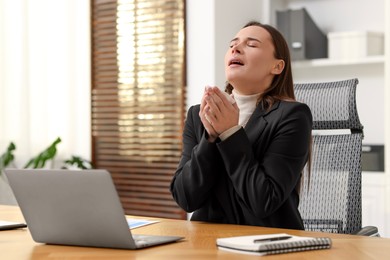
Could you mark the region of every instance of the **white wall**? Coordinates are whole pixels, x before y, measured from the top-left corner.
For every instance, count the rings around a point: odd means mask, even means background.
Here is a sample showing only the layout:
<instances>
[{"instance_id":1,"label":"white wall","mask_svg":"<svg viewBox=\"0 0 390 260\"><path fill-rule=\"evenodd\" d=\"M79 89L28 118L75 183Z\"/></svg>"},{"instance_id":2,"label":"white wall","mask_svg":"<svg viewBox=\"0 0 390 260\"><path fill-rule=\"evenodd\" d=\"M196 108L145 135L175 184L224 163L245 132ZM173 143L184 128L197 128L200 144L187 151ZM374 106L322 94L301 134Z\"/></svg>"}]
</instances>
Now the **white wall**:
<instances>
[{"instance_id":1,"label":"white wall","mask_svg":"<svg viewBox=\"0 0 390 260\"><path fill-rule=\"evenodd\" d=\"M230 41L238 31L242 27L250 20L260 20L261 14L261 1L257 0L187 0L187 84L188 88L187 103L188 107L192 105L200 103L204 87L207 85L216 85L223 89L225 85L224 60L224 56L229 46Z\"/></svg>"},{"instance_id":2,"label":"white wall","mask_svg":"<svg viewBox=\"0 0 390 260\"><path fill-rule=\"evenodd\" d=\"M206 0L186 0L187 15L186 27L187 69L187 106L189 106L200 102L202 93L205 86L210 84L214 84L215 80L215 71L214 50L215 43L214 22L214 1Z\"/></svg>"}]
</instances>

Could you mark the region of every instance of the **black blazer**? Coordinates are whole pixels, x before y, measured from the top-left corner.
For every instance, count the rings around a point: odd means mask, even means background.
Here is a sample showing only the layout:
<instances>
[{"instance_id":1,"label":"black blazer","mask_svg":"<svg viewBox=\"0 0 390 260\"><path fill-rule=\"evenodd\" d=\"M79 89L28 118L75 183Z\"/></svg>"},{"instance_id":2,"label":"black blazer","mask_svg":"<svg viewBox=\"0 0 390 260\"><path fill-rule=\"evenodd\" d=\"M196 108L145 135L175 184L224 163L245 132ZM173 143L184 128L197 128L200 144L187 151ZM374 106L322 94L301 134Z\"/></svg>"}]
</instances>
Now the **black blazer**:
<instances>
[{"instance_id":1,"label":"black blazer","mask_svg":"<svg viewBox=\"0 0 390 260\"><path fill-rule=\"evenodd\" d=\"M200 120L199 113L200 105L192 106L188 112L183 135L183 150L181 159L172 181L170 189L172 194L178 205L188 212L194 212L191 219L201 221L297 229L303 229L302 219L298 210L299 198L298 189L303 168L308 159L312 125L312 116L309 107L302 103L282 101L275 103L269 111L265 111L258 105L245 128L242 128L224 141L218 140L214 143L208 143L207 134Z\"/></svg>"}]
</instances>

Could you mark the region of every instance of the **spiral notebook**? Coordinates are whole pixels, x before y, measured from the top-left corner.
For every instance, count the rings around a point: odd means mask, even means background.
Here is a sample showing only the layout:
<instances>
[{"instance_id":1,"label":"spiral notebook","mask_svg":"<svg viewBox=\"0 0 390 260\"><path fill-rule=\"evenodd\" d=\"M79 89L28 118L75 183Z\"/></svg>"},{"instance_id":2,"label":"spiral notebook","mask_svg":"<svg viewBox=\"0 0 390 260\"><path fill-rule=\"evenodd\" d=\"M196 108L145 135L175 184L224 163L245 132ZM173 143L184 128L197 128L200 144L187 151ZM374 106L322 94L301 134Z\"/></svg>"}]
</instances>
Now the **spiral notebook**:
<instances>
[{"instance_id":1,"label":"spiral notebook","mask_svg":"<svg viewBox=\"0 0 390 260\"><path fill-rule=\"evenodd\" d=\"M330 238L324 237L319 238L296 236L283 233L277 234L260 235L246 236L238 236L234 237L218 238L216 242L219 249L238 253L242 253L258 255L278 254L283 253L302 251L310 250L327 249L331 248L332 242Z\"/></svg>"}]
</instances>

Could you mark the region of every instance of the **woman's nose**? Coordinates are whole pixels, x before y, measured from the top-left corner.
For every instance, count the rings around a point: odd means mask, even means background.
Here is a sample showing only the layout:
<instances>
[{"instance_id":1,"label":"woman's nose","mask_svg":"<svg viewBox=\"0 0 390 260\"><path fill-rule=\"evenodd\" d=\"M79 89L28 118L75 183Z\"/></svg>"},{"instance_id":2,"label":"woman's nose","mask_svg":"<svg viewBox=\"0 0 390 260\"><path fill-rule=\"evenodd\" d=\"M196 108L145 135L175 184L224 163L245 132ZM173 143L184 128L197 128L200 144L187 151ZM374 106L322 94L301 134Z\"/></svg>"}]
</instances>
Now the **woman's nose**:
<instances>
[{"instance_id":1,"label":"woman's nose","mask_svg":"<svg viewBox=\"0 0 390 260\"><path fill-rule=\"evenodd\" d=\"M241 53L241 44L237 44L233 46L232 49L232 53Z\"/></svg>"}]
</instances>

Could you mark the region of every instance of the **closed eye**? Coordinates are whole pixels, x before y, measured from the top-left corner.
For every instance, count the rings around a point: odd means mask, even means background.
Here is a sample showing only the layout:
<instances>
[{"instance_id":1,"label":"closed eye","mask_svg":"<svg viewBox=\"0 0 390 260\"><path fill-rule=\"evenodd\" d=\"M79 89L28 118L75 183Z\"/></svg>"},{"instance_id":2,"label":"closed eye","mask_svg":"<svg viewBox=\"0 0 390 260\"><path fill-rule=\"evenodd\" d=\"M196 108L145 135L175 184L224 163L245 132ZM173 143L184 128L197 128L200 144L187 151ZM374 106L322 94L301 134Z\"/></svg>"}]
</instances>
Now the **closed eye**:
<instances>
[{"instance_id":1,"label":"closed eye","mask_svg":"<svg viewBox=\"0 0 390 260\"><path fill-rule=\"evenodd\" d=\"M247 46L252 47L258 47L259 43L260 42L256 41L251 40L247 42Z\"/></svg>"},{"instance_id":2,"label":"closed eye","mask_svg":"<svg viewBox=\"0 0 390 260\"><path fill-rule=\"evenodd\" d=\"M245 44L249 47L254 47L252 48L259 47L259 44L262 43L260 40L252 37L248 37L245 42ZM229 47L232 48L240 44L240 43L238 38L234 38L230 43Z\"/></svg>"}]
</instances>

